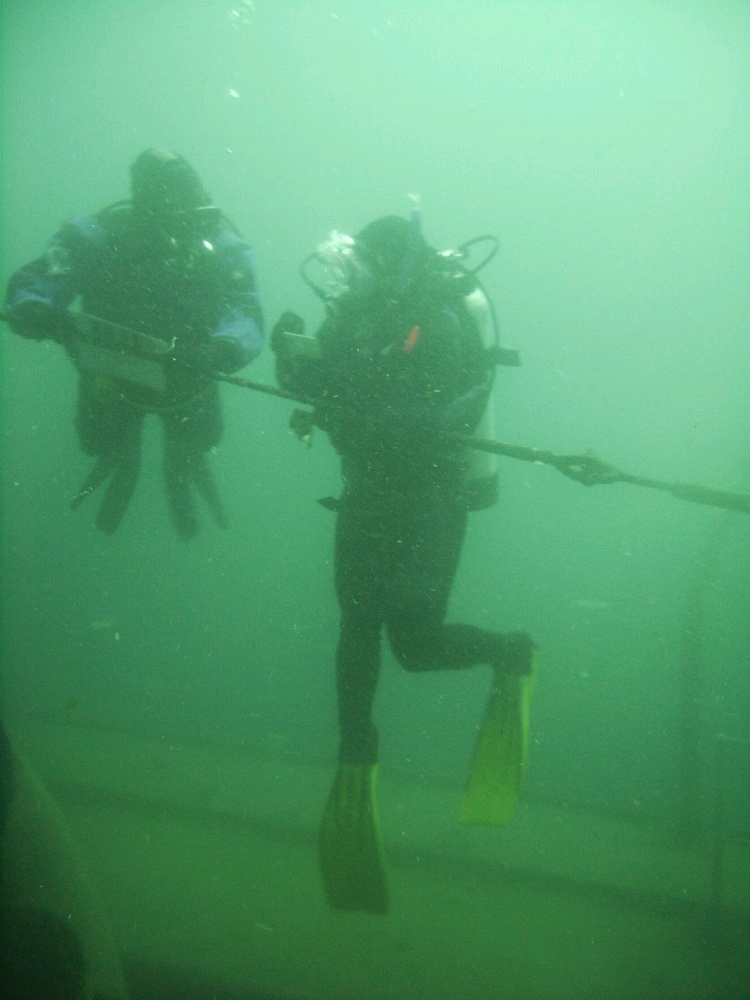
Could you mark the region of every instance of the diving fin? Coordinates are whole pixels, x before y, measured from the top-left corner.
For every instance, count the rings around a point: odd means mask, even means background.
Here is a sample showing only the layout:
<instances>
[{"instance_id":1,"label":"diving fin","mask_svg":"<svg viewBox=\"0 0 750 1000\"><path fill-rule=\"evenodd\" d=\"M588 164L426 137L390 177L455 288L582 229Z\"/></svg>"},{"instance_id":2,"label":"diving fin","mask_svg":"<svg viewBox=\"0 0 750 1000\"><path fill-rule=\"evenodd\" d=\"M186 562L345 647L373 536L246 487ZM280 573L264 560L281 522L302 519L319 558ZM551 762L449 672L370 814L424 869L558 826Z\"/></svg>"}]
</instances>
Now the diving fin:
<instances>
[{"instance_id":1,"label":"diving fin","mask_svg":"<svg viewBox=\"0 0 750 1000\"><path fill-rule=\"evenodd\" d=\"M364 912L379 915L387 914L389 907L388 888L376 801L377 765L351 764L340 764L324 812L319 837L319 859L324 888L329 905L335 910Z\"/></svg>"},{"instance_id":2,"label":"diving fin","mask_svg":"<svg viewBox=\"0 0 750 1000\"><path fill-rule=\"evenodd\" d=\"M186 450L167 439L164 461L164 474L168 505L172 521L180 537L186 541L198 533L198 522L196 509L192 494L193 487L207 504L217 526L224 528L228 528L228 520L206 457L203 453Z\"/></svg>"},{"instance_id":3,"label":"diving fin","mask_svg":"<svg viewBox=\"0 0 750 1000\"><path fill-rule=\"evenodd\" d=\"M228 519L207 459L204 454L197 454L194 459L192 471L193 479L197 489L207 504L218 527L223 528L228 528Z\"/></svg>"},{"instance_id":4,"label":"diving fin","mask_svg":"<svg viewBox=\"0 0 750 1000\"><path fill-rule=\"evenodd\" d=\"M89 474L76 495L73 498L70 505L71 510L77 509L87 497L91 495L110 476L116 465L116 459L109 454L105 454L97 459Z\"/></svg>"},{"instance_id":5,"label":"diving fin","mask_svg":"<svg viewBox=\"0 0 750 1000\"><path fill-rule=\"evenodd\" d=\"M95 520L97 527L104 533L110 535L117 529L130 503L136 486L140 468L140 447L139 442L131 451L121 455L110 453L106 453L98 458L88 476L71 502L70 507L74 511L111 476L109 483Z\"/></svg>"},{"instance_id":6,"label":"diving fin","mask_svg":"<svg viewBox=\"0 0 750 1000\"><path fill-rule=\"evenodd\" d=\"M465 824L501 826L510 820L518 804L527 752L530 701L534 688L536 672L536 655L532 654L531 672L526 675L496 671L479 731L471 769L459 816L460 822Z\"/></svg>"},{"instance_id":7,"label":"diving fin","mask_svg":"<svg viewBox=\"0 0 750 1000\"><path fill-rule=\"evenodd\" d=\"M96 526L105 534L110 535L116 531L132 499L136 486L140 470L141 459L140 454L140 447L133 452L122 457L115 468L96 516L95 521Z\"/></svg>"},{"instance_id":8,"label":"diving fin","mask_svg":"<svg viewBox=\"0 0 750 1000\"><path fill-rule=\"evenodd\" d=\"M191 491L192 486L191 453L174 445L167 437L164 458L164 479L169 513L173 524L180 538L187 541L198 533L198 521Z\"/></svg>"}]
</instances>

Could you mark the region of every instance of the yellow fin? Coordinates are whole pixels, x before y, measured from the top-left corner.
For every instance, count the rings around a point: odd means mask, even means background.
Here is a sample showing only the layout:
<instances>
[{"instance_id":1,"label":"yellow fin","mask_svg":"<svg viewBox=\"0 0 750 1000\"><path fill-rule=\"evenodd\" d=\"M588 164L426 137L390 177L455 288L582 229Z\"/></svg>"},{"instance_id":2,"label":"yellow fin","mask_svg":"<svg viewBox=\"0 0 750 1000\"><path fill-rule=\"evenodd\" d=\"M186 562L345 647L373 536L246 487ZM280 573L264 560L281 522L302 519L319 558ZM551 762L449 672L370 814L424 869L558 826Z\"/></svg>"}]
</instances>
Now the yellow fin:
<instances>
[{"instance_id":1,"label":"yellow fin","mask_svg":"<svg viewBox=\"0 0 750 1000\"><path fill-rule=\"evenodd\" d=\"M470 773L459 816L460 822L466 824L499 826L508 823L518 804L527 752L530 703L536 676L536 657L533 657L531 673L523 676L496 671L479 732Z\"/></svg>"},{"instance_id":2,"label":"yellow fin","mask_svg":"<svg viewBox=\"0 0 750 1000\"><path fill-rule=\"evenodd\" d=\"M324 812L320 830L319 847L320 867L327 899L332 909L363 912L382 915L389 911L388 890L376 797L377 765L340 764Z\"/></svg>"}]
</instances>

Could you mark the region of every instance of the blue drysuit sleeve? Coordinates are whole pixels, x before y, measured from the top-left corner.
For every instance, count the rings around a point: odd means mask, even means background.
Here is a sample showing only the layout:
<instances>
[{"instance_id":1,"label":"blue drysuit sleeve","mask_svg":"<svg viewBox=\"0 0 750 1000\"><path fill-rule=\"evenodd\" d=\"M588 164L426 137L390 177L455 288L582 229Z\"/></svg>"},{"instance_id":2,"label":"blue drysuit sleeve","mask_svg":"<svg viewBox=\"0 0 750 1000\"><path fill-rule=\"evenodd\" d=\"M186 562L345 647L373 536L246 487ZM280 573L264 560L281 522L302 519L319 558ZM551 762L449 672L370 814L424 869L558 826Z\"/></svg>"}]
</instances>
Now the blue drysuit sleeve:
<instances>
[{"instance_id":1,"label":"blue drysuit sleeve","mask_svg":"<svg viewBox=\"0 0 750 1000\"><path fill-rule=\"evenodd\" d=\"M264 341L264 318L256 287L254 261L251 249L240 237L228 230L223 230L217 242L219 293L222 306L220 319L211 334L212 338L226 338L235 341L242 349L243 365L254 359L261 351Z\"/></svg>"},{"instance_id":2,"label":"blue drysuit sleeve","mask_svg":"<svg viewBox=\"0 0 750 1000\"><path fill-rule=\"evenodd\" d=\"M91 216L84 215L75 218L64 224L53 237L42 255L16 271L9 281L6 299L6 304L9 315L25 303L36 302L55 307L68 308L80 292L88 268L99 247L103 246L105 238L104 232L99 222Z\"/></svg>"}]
</instances>

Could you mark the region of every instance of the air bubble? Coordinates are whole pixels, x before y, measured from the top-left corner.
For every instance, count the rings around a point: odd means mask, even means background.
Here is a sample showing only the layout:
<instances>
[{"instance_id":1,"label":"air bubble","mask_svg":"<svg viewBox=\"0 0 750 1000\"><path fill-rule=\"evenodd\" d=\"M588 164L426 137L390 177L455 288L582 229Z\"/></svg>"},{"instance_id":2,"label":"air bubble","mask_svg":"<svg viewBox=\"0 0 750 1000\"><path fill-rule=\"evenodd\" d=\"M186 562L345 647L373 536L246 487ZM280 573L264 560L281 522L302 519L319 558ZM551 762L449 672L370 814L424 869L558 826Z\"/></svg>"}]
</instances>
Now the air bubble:
<instances>
[{"instance_id":1,"label":"air bubble","mask_svg":"<svg viewBox=\"0 0 750 1000\"><path fill-rule=\"evenodd\" d=\"M252 24L255 13L255 6L252 0L241 0L229 8L228 15L231 24L238 30L249 26Z\"/></svg>"}]
</instances>

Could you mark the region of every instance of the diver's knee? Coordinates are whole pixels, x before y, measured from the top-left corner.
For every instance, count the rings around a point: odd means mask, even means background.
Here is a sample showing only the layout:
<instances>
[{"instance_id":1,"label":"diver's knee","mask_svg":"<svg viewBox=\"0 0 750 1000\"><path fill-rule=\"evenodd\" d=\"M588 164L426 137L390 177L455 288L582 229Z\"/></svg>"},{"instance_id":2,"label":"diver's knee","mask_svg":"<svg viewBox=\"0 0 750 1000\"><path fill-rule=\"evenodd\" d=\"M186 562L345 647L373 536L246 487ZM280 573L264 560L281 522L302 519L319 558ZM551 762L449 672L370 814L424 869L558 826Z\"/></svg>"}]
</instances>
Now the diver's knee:
<instances>
[{"instance_id":1,"label":"diver's knee","mask_svg":"<svg viewBox=\"0 0 750 1000\"><path fill-rule=\"evenodd\" d=\"M416 673L429 670L431 665L429 633L425 630L389 628L388 633L389 644L396 659L404 670Z\"/></svg>"}]
</instances>

